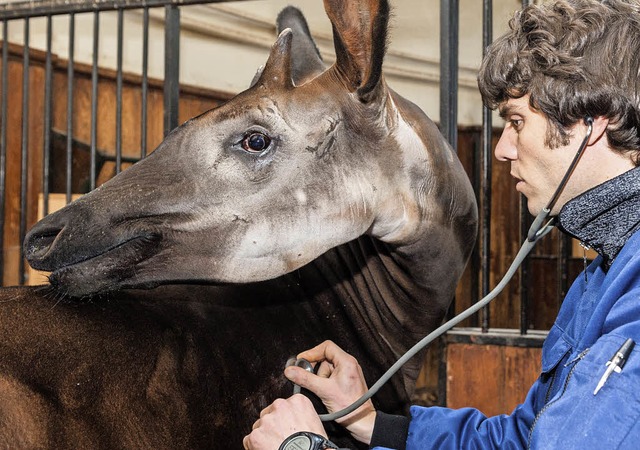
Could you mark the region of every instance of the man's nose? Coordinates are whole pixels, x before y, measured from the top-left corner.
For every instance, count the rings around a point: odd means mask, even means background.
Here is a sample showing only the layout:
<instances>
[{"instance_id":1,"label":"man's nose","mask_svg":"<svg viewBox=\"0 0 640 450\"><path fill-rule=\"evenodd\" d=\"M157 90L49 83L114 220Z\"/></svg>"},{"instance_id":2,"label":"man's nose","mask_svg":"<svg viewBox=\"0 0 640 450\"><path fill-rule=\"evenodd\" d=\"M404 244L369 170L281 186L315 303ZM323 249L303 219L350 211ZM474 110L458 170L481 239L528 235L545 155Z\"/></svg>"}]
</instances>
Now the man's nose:
<instances>
[{"instance_id":1,"label":"man's nose","mask_svg":"<svg viewBox=\"0 0 640 450\"><path fill-rule=\"evenodd\" d=\"M515 133L507 127L505 127L495 148L494 153L496 158L500 161L509 161L517 159L517 152L515 142Z\"/></svg>"}]
</instances>

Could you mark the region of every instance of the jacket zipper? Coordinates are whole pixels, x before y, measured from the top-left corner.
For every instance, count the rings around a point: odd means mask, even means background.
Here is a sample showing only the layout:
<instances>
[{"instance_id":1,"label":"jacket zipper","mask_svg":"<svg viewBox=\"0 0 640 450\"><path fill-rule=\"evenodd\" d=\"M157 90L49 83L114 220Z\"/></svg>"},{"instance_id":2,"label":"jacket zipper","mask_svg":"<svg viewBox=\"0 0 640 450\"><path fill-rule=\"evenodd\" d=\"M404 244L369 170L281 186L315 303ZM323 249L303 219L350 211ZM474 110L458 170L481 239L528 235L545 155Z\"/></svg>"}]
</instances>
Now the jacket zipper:
<instances>
[{"instance_id":1,"label":"jacket zipper","mask_svg":"<svg viewBox=\"0 0 640 450\"><path fill-rule=\"evenodd\" d=\"M557 371L554 370L550 381L549 386L545 395L544 404L545 405L549 402L551 394L557 378Z\"/></svg>"},{"instance_id":2,"label":"jacket zipper","mask_svg":"<svg viewBox=\"0 0 640 450\"><path fill-rule=\"evenodd\" d=\"M563 385L561 393L554 401L547 403L555 381L557 372L554 371L550 386L545 397L545 405L537 414L532 424L529 432L527 449L530 450L533 432L538 421L541 416L546 410L563 396L567 388L569 382L577 365L578 362L586 356L590 349L589 347L581 352L578 356L565 364L565 367L573 364Z\"/></svg>"}]
</instances>

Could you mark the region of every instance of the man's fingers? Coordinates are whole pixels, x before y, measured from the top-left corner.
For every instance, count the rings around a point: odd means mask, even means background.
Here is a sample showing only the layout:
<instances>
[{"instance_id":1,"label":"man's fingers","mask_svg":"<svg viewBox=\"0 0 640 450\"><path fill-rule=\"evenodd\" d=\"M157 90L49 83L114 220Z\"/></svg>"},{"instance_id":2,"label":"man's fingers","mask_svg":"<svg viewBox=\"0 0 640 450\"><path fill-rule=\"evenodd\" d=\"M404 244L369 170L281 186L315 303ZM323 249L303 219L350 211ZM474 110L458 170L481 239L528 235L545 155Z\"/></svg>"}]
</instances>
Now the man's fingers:
<instances>
[{"instance_id":1,"label":"man's fingers","mask_svg":"<svg viewBox=\"0 0 640 450\"><path fill-rule=\"evenodd\" d=\"M298 358L303 358L311 362L317 362L326 359L325 352L325 348L329 345L333 344L334 345L332 341L325 341L320 344L308 350L304 351L297 355Z\"/></svg>"},{"instance_id":2,"label":"man's fingers","mask_svg":"<svg viewBox=\"0 0 640 450\"><path fill-rule=\"evenodd\" d=\"M317 376L324 378L329 378L334 369L334 368L333 364L332 364L327 361L322 361L317 368L316 373Z\"/></svg>"},{"instance_id":3,"label":"man's fingers","mask_svg":"<svg viewBox=\"0 0 640 450\"><path fill-rule=\"evenodd\" d=\"M348 358L352 358L351 356L332 341L327 340L313 348L305 351L299 354L297 358L304 358L311 362L315 362L328 361L335 365Z\"/></svg>"},{"instance_id":4,"label":"man's fingers","mask_svg":"<svg viewBox=\"0 0 640 450\"><path fill-rule=\"evenodd\" d=\"M323 396L327 387L327 383L328 379L309 372L299 367L292 366L285 368L285 375L289 380L298 385L313 392L321 397Z\"/></svg>"},{"instance_id":5,"label":"man's fingers","mask_svg":"<svg viewBox=\"0 0 640 450\"><path fill-rule=\"evenodd\" d=\"M259 417L262 418L262 417L270 412L272 408L272 404L271 404L265 408L260 412Z\"/></svg>"}]
</instances>

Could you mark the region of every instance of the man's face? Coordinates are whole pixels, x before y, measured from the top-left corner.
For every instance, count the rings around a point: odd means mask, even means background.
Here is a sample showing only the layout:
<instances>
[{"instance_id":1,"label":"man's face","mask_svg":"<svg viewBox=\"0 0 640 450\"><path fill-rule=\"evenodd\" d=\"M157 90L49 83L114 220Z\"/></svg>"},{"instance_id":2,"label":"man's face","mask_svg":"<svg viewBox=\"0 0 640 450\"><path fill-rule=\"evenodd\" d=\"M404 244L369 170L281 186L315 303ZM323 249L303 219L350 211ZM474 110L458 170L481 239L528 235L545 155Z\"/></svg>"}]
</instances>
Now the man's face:
<instances>
[{"instance_id":1,"label":"man's face","mask_svg":"<svg viewBox=\"0 0 640 450\"><path fill-rule=\"evenodd\" d=\"M495 149L496 158L501 161L509 161L511 165L511 174L516 180L516 190L526 196L530 213L536 215L547 205L570 164L584 136L585 125L577 124L571 131L571 139L568 145L550 149L545 143L548 124L545 114L532 109L529 105L529 95L518 99L511 99L500 105L500 113L506 122L500 139ZM590 187L579 174L584 166L579 163L570 180L551 212L555 216L567 200L576 196Z\"/></svg>"}]
</instances>

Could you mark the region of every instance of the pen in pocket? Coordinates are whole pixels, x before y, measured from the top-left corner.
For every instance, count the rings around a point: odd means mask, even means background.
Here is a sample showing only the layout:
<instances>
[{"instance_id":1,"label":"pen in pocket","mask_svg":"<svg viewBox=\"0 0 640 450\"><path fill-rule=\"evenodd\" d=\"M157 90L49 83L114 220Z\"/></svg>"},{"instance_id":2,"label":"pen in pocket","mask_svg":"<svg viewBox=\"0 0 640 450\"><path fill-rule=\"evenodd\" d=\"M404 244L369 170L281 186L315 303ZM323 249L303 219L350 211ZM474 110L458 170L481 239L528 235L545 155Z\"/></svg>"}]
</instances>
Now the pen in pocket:
<instances>
[{"instance_id":1,"label":"pen in pocket","mask_svg":"<svg viewBox=\"0 0 640 450\"><path fill-rule=\"evenodd\" d=\"M609 360L606 364L606 369L598 383L592 395L596 395L605 384L609 377L613 372L620 373L636 343L629 337Z\"/></svg>"}]
</instances>

